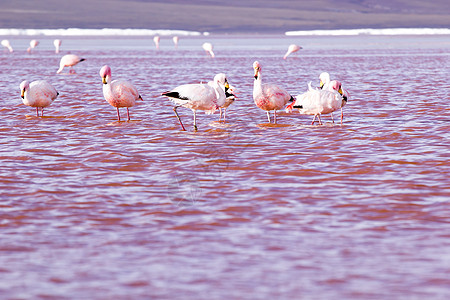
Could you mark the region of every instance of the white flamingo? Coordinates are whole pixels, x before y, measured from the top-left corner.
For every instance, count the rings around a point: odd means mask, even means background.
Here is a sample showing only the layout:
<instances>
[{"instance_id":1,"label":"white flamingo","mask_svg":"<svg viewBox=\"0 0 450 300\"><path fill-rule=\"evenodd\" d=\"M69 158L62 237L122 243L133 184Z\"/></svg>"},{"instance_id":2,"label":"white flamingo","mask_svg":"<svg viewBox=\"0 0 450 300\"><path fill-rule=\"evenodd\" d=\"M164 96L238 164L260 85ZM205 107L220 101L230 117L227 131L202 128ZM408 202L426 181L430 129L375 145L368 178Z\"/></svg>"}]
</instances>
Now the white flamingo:
<instances>
[{"instance_id":1,"label":"white flamingo","mask_svg":"<svg viewBox=\"0 0 450 300\"><path fill-rule=\"evenodd\" d=\"M173 109L178 119L183 130L185 130L184 126L177 112L177 108L181 106L191 109L193 111L194 125L194 130L198 130L196 123L196 110L203 110L207 114L212 114L219 108L224 105L226 97L225 94L225 89L229 87L225 74L221 73L215 76L213 81L207 84L185 84L177 87L170 91L162 93L162 95L167 97L177 104Z\"/></svg>"},{"instance_id":2,"label":"white flamingo","mask_svg":"<svg viewBox=\"0 0 450 300\"><path fill-rule=\"evenodd\" d=\"M60 66L56 73L58 74L62 72L64 68L65 67L69 67L69 73L73 74L76 73L73 68L73 66L77 65L80 62L84 61L85 59L73 54L67 54L62 57L60 61Z\"/></svg>"},{"instance_id":3,"label":"white flamingo","mask_svg":"<svg viewBox=\"0 0 450 300\"><path fill-rule=\"evenodd\" d=\"M39 108L41 108L42 115L43 117L44 108L49 106L57 98L59 94L56 90L51 84L44 80L34 81L30 83L25 79L20 85L21 95L23 103L24 104L31 107L36 107L36 114L39 118Z\"/></svg>"},{"instance_id":4,"label":"white flamingo","mask_svg":"<svg viewBox=\"0 0 450 300\"><path fill-rule=\"evenodd\" d=\"M177 48L178 48L179 37L177 36L173 36L173 38L172 39L176 49Z\"/></svg>"},{"instance_id":5,"label":"white flamingo","mask_svg":"<svg viewBox=\"0 0 450 300\"><path fill-rule=\"evenodd\" d=\"M53 42L53 43L55 47L55 52L57 55L60 51L60 47L62 43L63 42L59 39L55 39Z\"/></svg>"},{"instance_id":6,"label":"white flamingo","mask_svg":"<svg viewBox=\"0 0 450 300\"><path fill-rule=\"evenodd\" d=\"M133 107L138 99L143 100L134 85L128 81L119 79L112 81L111 76L111 69L108 65L104 65L99 72L102 79L103 85L103 94L105 99L109 104L117 109L117 115L120 122L120 118L119 107L126 107L127 111L128 122L130 120L129 107Z\"/></svg>"},{"instance_id":7,"label":"white flamingo","mask_svg":"<svg viewBox=\"0 0 450 300\"><path fill-rule=\"evenodd\" d=\"M286 53L283 58L284 59L285 59L291 54L300 50L301 49L303 48L295 44L291 44L288 48L288 49Z\"/></svg>"},{"instance_id":8,"label":"white flamingo","mask_svg":"<svg viewBox=\"0 0 450 300\"><path fill-rule=\"evenodd\" d=\"M220 122L223 114L223 120L225 123L226 119L226 111L229 106L234 102L236 98L235 93L235 87L230 85L229 88L226 89L225 92L226 97L225 102L219 109L220 117L219 115L219 120Z\"/></svg>"},{"instance_id":9,"label":"white flamingo","mask_svg":"<svg viewBox=\"0 0 450 300\"><path fill-rule=\"evenodd\" d=\"M10 44L9 40L2 40L1 43L2 46L9 50L9 52L13 52L13 49L11 45Z\"/></svg>"},{"instance_id":10,"label":"white flamingo","mask_svg":"<svg viewBox=\"0 0 450 300\"><path fill-rule=\"evenodd\" d=\"M320 116L324 114L329 114L339 109L342 111L342 108L345 104L347 100L342 91L342 86L340 82L335 80L329 82L329 89L315 89L309 90L302 94L297 96L295 102L290 105L286 108L286 112L291 112L293 108L298 108L300 113L303 114L314 115L311 125L313 125L317 116L319 125L323 125L321 121ZM341 125L343 120L343 114L341 114Z\"/></svg>"},{"instance_id":11,"label":"white flamingo","mask_svg":"<svg viewBox=\"0 0 450 300\"><path fill-rule=\"evenodd\" d=\"M31 53L35 47L36 48L39 44L39 41L38 41L34 39L30 41L30 46L27 50L28 53Z\"/></svg>"},{"instance_id":12,"label":"white flamingo","mask_svg":"<svg viewBox=\"0 0 450 300\"><path fill-rule=\"evenodd\" d=\"M208 53L213 59L215 56L215 55L213 51L213 45L211 43L207 42L205 42L202 46L202 47L206 53Z\"/></svg>"},{"instance_id":13,"label":"white flamingo","mask_svg":"<svg viewBox=\"0 0 450 300\"><path fill-rule=\"evenodd\" d=\"M276 111L284 108L286 104L290 101L294 101L294 99L285 89L274 84L262 84L261 73L261 67L260 62L256 61L252 64L255 71L254 76L255 78L253 92L253 98L256 106L263 110L267 111L267 115L269 123L271 123L270 114L269 112L273 110L274 112L274 123L276 124L277 119L276 115Z\"/></svg>"},{"instance_id":14,"label":"white flamingo","mask_svg":"<svg viewBox=\"0 0 450 300\"><path fill-rule=\"evenodd\" d=\"M155 44L156 49L159 50L160 37L159 36L155 36L153 39L153 40Z\"/></svg>"}]
</instances>

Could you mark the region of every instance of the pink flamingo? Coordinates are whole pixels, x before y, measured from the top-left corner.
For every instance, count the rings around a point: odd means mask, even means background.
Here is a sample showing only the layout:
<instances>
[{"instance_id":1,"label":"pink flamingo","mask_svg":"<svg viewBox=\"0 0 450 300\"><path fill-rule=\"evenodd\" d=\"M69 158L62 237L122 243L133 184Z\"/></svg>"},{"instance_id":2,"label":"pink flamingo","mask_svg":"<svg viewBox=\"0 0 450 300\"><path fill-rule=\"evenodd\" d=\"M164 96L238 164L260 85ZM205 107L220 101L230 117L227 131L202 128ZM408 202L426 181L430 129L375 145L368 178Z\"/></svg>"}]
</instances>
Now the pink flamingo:
<instances>
[{"instance_id":1,"label":"pink flamingo","mask_svg":"<svg viewBox=\"0 0 450 300\"><path fill-rule=\"evenodd\" d=\"M33 40L30 41L30 46L27 50L28 53L31 53L35 47L36 48L39 44L39 41L33 39Z\"/></svg>"},{"instance_id":2,"label":"pink flamingo","mask_svg":"<svg viewBox=\"0 0 450 300\"><path fill-rule=\"evenodd\" d=\"M176 49L177 48L178 48L179 37L178 36L174 36L172 39Z\"/></svg>"},{"instance_id":3,"label":"pink flamingo","mask_svg":"<svg viewBox=\"0 0 450 300\"><path fill-rule=\"evenodd\" d=\"M322 125L320 116L324 114L329 114L341 108L341 126L343 121L343 116L342 107L347 103L347 97L342 89L342 84L338 81L332 80L329 84L327 89L311 89L304 93L297 96L295 102L294 102L286 108L286 112L291 112L293 108L298 108L300 113L303 114L314 115L311 125L315 124L314 123L317 116L319 125Z\"/></svg>"},{"instance_id":4,"label":"pink flamingo","mask_svg":"<svg viewBox=\"0 0 450 300\"><path fill-rule=\"evenodd\" d=\"M263 110L267 111L267 116L270 124L271 122L270 115L269 111L274 111L274 123L275 125L277 120L276 115L276 110L283 109L286 104L290 101L294 101L294 98L284 89L276 85L272 84L262 84L261 73L261 67L260 62L256 61L252 64L255 71L254 77L255 77L253 92L253 98L256 106Z\"/></svg>"},{"instance_id":5,"label":"pink flamingo","mask_svg":"<svg viewBox=\"0 0 450 300\"><path fill-rule=\"evenodd\" d=\"M205 51L213 58L215 57L215 55L213 51L213 45L211 43L207 42L205 42L202 46Z\"/></svg>"},{"instance_id":6,"label":"pink flamingo","mask_svg":"<svg viewBox=\"0 0 450 300\"><path fill-rule=\"evenodd\" d=\"M57 55L60 51L60 47L62 43L63 42L59 39L55 39L53 43L55 47L55 52Z\"/></svg>"},{"instance_id":7,"label":"pink flamingo","mask_svg":"<svg viewBox=\"0 0 450 300\"><path fill-rule=\"evenodd\" d=\"M11 45L10 44L9 40L2 40L1 43L2 46L9 50L9 52L13 52L13 49Z\"/></svg>"},{"instance_id":8,"label":"pink flamingo","mask_svg":"<svg viewBox=\"0 0 450 300\"><path fill-rule=\"evenodd\" d=\"M24 104L31 107L36 107L36 113L39 118L39 107L42 111L42 117L45 106L47 107L57 98L59 94L53 86L46 81L42 80L34 81L30 83L25 79L20 85L21 95L23 103Z\"/></svg>"},{"instance_id":9,"label":"pink flamingo","mask_svg":"<svg viewBox=\"0 0 450 300\"><path fill-rule=\"evenodd\" d=\"M76 73L72 66L74 66L80 62L85 60L85 59L73 54L67 54L62 57L60 61L60 66L56 73L58 74L62 72L64 68L65 67L69 67L70 71L68 72L72 74Z\"/></svg>"},{"instance_id":10,"label":"pink flamingo","mask_svg":"<svg viewBox=\"0 0 450 300\"><path fill-rule=\"evenodd\" d=\"M103 94L105 99L111 106L116 107L117 111L118 120L120 121L120 117L119 110L120 107L126 107L127 113L128 121L130 121L129 109L127 108L132 107L136 104L136 100L143 100L136 89L133 84L128 81L119 79L117 80L111 81L111 69L108 65L104 65L99 72L102 79L103 85Z\"/></svg>"},{"instance_id":11,"label":"pink flamingo","mask_svg":"<svg viewBox=\"0 0 450 300\"><path fill-rule=\"evenodd\" d=\"M299 50L303 48L295 44L291 44L288 48L287 52L286 53L283 58L284 59L285 59L292 53L299 51Z\"/></svg>"},{"instance_id":12,"label":"pink flamingo","mask_svg":"<svg viewBox=\"0 0 450 300\"><path fill-rule=\"evenodd\" d=\"M158 50L159 48L160 38L159 36L155 36L153 39L153 40L155 44L156 49Z\"/></svg>"}]
</instances>

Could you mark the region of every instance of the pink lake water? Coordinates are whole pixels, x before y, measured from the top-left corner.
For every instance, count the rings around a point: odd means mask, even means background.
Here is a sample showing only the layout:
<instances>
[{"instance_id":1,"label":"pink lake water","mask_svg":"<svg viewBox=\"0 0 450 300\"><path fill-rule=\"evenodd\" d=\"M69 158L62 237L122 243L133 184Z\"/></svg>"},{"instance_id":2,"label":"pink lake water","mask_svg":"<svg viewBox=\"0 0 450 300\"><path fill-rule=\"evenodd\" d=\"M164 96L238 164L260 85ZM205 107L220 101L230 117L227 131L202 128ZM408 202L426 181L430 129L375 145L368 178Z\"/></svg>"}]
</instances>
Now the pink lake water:
<instances>
[{"instance_id":1,"label":"pink lake water","mask_svg":"<svg viewBox=\"0 0 450 300\"><path fill-rule=\"evenodd\" d=\"M0 109L0 299L431 299L450 299L450 125L449 84L450 36L401 36L305 37L253 36L182 37L176 50L170 38L162 38L160 51L155 50L151 38L63 38L62 54L54 54L51 37L43 38L33 55L25 52L30 39L10 37L15 53L1 52L0 89L3 97ZM253 74L252 63L257 59L262 64L263 81L277 83L296 95L306 91L309 80L317 86L319 73L326 71L343 83L351 96L345 109L343 126L324 115L325 126L310 126L311 116L279 112L278 125L268 124L265 113L252 103ZM187 131L181 131L170 102L159 94L184 83L209 82L219 72L226 72L229 82L238 90L238 98L228 110L226 123L218 122L218 115L197 114L198 132L193 131L191 110L178 109ZM117 122L115 109L104 101L99 70L105 63L112 67L112 77L131 80L145 100L130 110L131 121ZM60 95L41 117L36 117L35 110L21 103L19 84L23 80L45 79L55 86ZM61 55L71 52L87 59L75 67L77 75L56 75ZM290 43L300 44L304 49L283 61L282 57ZM209 58L200 47L205 40L214 43L216 59Z\"/></svg>"}]
</instances>

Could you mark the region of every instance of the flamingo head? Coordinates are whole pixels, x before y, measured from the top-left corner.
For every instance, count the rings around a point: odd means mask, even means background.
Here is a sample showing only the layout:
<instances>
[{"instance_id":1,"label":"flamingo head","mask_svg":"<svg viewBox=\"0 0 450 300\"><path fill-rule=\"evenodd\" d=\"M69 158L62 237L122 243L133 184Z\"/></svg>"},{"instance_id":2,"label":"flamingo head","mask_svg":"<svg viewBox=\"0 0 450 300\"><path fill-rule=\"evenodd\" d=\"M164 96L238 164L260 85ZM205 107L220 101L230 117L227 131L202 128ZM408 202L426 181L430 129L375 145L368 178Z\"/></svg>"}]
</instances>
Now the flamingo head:
<instances>
[{"instance_id":1,"label":"flamingo head","mask_svg":"<svg viewBox=\"0 0 450 300\"><path fill-rule=\"evenodd\" d=\"M225 91L227 91L229 88L229 84L227 80L226 75L223 73L219 73L214 77L214 81L221 85L225 87Z\"/></svg>"},{"instance_id":2,"label":"flamingo head","mask_svg":"<svg viewBox=\"0 0 450 300\"><path fill-rule=\"evenodd\" d=\"M329 73L325 72L321 73L319 77L320 81L320 89L324 89L323 88L326 84L330 83L330 77Z\"/></svg>"},{"instance_id":3,"label":"flamingo head","mask_svg":"<svg viewBox=\"0 0 450 300\"><path fill-rule=\"evenodd\" d=\"M106 65L102 67L99 73L102 78L102 80L103 84L107 84L107 78L108 76L111 77L111 68L107 65Z\"/></svg>"},{"instance_id":4,"label":"flamingo head","mask_svg":"<svg viewBox=\"0 0 450 300\"><path fill-rule=\"evenodd\" d=\"M254 76L256 81L258 79L259 73L261 70L261 66L259 62L257 61L256 60L253 64L253 67L255 71Z\"/></svg>"},{"instance_id":5,"label":"flamingo head","mask_svg":"<svg viewBox=\"0 0 450 300\"><path fill-rule=\"evenodd\" d=\"M23 100L25 92L28 88L29 90L29 82L26 80L25 80L21 82L20 87L21 93L21 97Z\"/></svg>"}]
</instances>

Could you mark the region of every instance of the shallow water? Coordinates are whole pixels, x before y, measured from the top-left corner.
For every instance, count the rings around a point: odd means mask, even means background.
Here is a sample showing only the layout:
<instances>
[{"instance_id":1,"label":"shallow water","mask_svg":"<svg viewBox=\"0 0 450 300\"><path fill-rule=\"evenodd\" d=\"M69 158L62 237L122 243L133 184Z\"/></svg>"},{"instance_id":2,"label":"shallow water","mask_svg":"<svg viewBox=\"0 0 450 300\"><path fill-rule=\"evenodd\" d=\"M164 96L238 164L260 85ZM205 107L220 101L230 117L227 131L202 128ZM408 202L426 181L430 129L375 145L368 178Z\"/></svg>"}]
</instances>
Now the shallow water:
<instances>
[{"instance_id":1,"label":"shallow water","mask_svg":"<svg viewBox=\"0 0 450 300\"><path fill-rule=\"evenodd\" d=\"M159 52L154 49L151 39L64 39L60 56L51 52L52 39L42 39L40 47L31 55L24 51L28 40L9 40L19 46L13 54L1 52L0 87L3 97L0 109L0 184L1 188L0 293L2 299L122 299L167 298L194 299L448 299L450 262L450 201L449 156L450 120L448 75L450 52L450 37L343 37L291 38L271 36L222 36L181 39L177 51L169 40L162 40ZM308 81L318 84L318 75L324 70L343 83L352 96L344 110L344 124L334 123L325 115L325 126L309 125L313 117L279 112L278 125L268 124L265 112L257 109L252 100L253 75L252 62L261 61L263 81L279 83L294 95L306 91ZM187 131L181 131L170 102L159 94L180 84L209 81L218 72L226 72L229 82L237 88L238 98L228 111L226 123L218 122L218 115L197 114L198 132L193 132L191 110L178 109ZM117 122L115 110L103 100L99 70L103 64L111 65L113 78L126 78L134 83L145 101L130 109L131 121ZM51 81L61 95L39 118L34 109L21 104L19 85L23 79ZM87 59L75 67L77 75L55 75L61 55L69 50ZM217 59L208 58L200 48L205 38L214 42ZM292 41L305 48L284 61L281 57Z\"/></svg>"}]
</instances>

